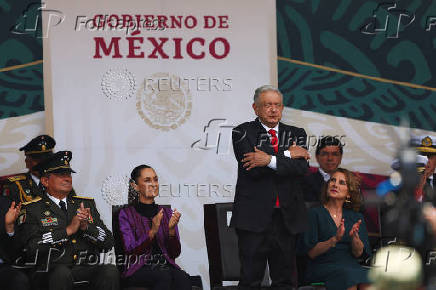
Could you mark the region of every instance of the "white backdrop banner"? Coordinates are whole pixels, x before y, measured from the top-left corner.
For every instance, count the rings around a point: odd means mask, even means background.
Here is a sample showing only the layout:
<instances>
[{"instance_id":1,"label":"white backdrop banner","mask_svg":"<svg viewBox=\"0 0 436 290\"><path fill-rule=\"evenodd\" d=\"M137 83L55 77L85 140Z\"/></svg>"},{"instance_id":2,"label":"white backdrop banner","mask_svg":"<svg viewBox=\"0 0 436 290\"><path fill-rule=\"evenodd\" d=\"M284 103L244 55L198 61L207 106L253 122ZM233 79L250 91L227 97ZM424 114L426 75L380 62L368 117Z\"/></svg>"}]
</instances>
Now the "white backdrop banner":
<instances>
[{"instance_id":1,"label":"white backdrop banner","mask_svg":"<svg viewBox=\"0 0 436 290\"><path fill-rule=\"evenodd\" d=\"M203 204L228 201L233 201L237 167L231 144L231 130L233 126L254 118L251 106L254 89L260 85L276 83L276 30L275 1L209 1L199 0L177 1L84 1L46 0L47 11L45 21L48 22L44 50L49 51L49 58L43 60L49 65L52 91L54 136L57 141L57 150L69 150L73 152L72 166L78 173L73 176L73 184L79 195L94 197L106 224L111 226L111 205L125 203L127 199L127 177L135 166L143 163L154 167L160 179L160 196L156 202L171 205L183 214L179 227L182 240L182 253L177 262L191 275L202 274L204 286L208 285L208 263L203 226Z\"/></svg>"}]
</instances>

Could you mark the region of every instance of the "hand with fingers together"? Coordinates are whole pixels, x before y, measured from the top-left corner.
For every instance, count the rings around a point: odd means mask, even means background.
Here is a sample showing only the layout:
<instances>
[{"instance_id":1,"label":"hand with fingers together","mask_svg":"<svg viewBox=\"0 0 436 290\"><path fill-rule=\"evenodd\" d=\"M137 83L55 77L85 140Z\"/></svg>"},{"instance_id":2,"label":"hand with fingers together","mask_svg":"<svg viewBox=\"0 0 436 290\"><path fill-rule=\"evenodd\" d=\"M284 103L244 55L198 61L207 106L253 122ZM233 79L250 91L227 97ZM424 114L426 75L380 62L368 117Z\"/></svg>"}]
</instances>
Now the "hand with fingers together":
<instances>
[{"instance_id":1,"label":"hand with fingers together","mask_svg":"<svg viewBox=\"0 0 436 290\"><path fill-rule=\"evenodd\" d=\"M310 159L310 154L307 150L302 147L296 145L296 142L293 142L293 146L292 144L288 149L290 151L291 157L292 158L294 159L303 158L307 160Z\"/></svg>"},{"instance_id":2,"label":"hand with fingers together","mask_svg":"<svg viewBox=\"0 0 436 290\"><path fill-rule=\"evenodd\" d=\"M81 202L80 207L81 208L77 209L77 216L79 217L80 221L80 230L84 231L85 230L88 228L88 225L91 214L90 213L90 208L85 208L83 202Z\"/></svg>"},{"instance_id":3,"label":"hand with fingers together","mask_svg":"<svg viewBox=\"0 0 436 290\"><path fill-rule=\"evenodd\" d=\"M335 244L340 241L344 235L345 231L345 220L343 219L342 218L337 230L336 234L333 240L333 247L337 245Z\"/></svg>"},{"instance_id":4,"label":"hand with fingers together","mask_svg":"<svg viewBox=\"0 0 436 290\"><path fill-rule=\"evenodd\" d=\"M359 228L362 221L359 218L358 222L357 222L353 225L351 230L350 230L349 234L352 240L356 240L354 239L360 240L359 236L358 232L359 234Z\"/></svg>"},{"instance_id":5,"label":"hand with fingers together","mask_svg":"<svg viewBox=\"0 0 436 290\"><path fill-rule=\"evenodd\" d=\"M152 238L156 235L159 230L161 221L163 217L163 208L161 208L157 214L152 218L152 226L149 232L149 237Z\"/></svg>"},{"instance_id":6,"label":"hand with fingers together","mask_svg":"<svg viewBox=\"0 0 436 290\"><path fill-rule=\"evenodd\" d=\"M254 147L254 152L249 152L244 154L244 158L240 161L243 163L243 167L247 170L250 170L256 167L264 167L268 165L270 163L271 159L271 155L268 154Z\"/></svg>"},{"instance_id":7,"label":"hand with fingers together","mask_svg":"<svg viewBox=\"0 0 436 290\"><path fill-rule=\"evenodd\" d=\"M17 219L21 210L21 203L18 204L18 205L13 201L7 212L5 216L5 228L7 233L13 233L14 231L14 226L15 222Z\"/></svg>"},{"instance_id":8,"label":"hand with fingers together","mask_svg":"<svg viewBox=\"0 0 436 290\"><path fill-rule=\"evenodd\" d=\"M174 209L173 213L169 221L169 225L168 223L169 229L169 235L171 236L175 236L175 228L176 226L179 222L181 215L181 213L176 210L178 209Z\"/></svg>"},{"instance_id":9,"label":"hand with fingers together","mask_svg":"<svg viewBox=\"0 0 436 290\"><path fill-rule=\"evenodd\" d=\"M362 222L362 220L360 219L354 224L353 224L352 228L349 233L349 234L351 238L351 243L353 255L356 257L360 257L362 255L364 247L364 245L359 236L359 229Z\"/></svg>"}]
</instances>

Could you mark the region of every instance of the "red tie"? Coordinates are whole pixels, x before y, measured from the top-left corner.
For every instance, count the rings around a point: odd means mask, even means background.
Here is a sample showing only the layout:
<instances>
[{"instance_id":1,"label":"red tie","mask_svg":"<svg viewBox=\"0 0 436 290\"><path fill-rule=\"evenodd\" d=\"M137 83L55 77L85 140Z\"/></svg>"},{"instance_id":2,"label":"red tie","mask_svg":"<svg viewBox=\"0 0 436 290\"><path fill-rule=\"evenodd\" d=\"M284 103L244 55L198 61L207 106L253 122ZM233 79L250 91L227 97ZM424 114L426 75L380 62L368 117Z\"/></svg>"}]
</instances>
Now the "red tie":
<instances>
[{"instance_id":1,"label":"red tie","mask_svg":"<svg viewBox=\"0 0 436 290\"><path fill-rule=\"evenodd\" d=\"M279 152L278 151L278 138L274 129L270 129L268 132L271 136L271 144L273 147L275 153ZM279 198L277 194L276 204L275 205L276 207L280 207Z\"/></svg>"},{"instance_id":2,"label":"red tie","mask_svg":"<svg viewBox=\"0 0 436 290\"><path fill-rule=\"evenodd\" d=\"M276 131L274 129L270 129L268 132L271 136L271 143L273 147L275 153L279 152L278 151L278 138L276 134Z\"/></svg>"}]
</instances>

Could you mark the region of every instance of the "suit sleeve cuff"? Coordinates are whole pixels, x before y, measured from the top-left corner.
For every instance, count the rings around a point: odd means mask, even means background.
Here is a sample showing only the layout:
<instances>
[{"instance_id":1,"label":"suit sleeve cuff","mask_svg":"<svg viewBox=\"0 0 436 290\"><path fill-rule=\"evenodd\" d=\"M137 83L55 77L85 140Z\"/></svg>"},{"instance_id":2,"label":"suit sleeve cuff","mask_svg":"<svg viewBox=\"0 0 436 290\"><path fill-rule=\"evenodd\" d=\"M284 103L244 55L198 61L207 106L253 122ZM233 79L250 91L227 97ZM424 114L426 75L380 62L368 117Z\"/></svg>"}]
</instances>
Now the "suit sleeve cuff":
<instances>
[{"instance_id":1,"label":"suit sleeve cuff","mask_svg":"<svg viewBox=\"0 0 436 290\"><path fill-rule=\"evenodd\" d=\"M275 170L277 170L277 163L276 156L272 156L270 162L267 166L272 169Z\"/></svg>"},{"instance_id":2,"label":"suit sleeve cuff","mask_svg":"<svg viewBox=\"0 0 436 290\"><path fill-rule=\"evenodd\" d=\"M41 240L42 244L49 244L62 243L66 241L68 241L67 234L65 229L60 229L58 230L46 232L42 234L42 238Z\"/></svg>"}]
</instances>

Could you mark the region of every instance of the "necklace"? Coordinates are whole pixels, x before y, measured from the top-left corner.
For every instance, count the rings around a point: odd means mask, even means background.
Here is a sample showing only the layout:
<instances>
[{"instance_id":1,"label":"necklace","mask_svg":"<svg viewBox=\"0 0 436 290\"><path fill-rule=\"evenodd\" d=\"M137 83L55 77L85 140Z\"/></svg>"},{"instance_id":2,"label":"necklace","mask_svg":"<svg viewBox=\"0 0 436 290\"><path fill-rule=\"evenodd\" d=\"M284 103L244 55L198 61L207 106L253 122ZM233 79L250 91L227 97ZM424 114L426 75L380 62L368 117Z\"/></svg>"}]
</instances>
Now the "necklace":
<instances>
[{"instance_id":1,"label":"necklace","mask_svg":"<svg viewBox=\"0 0 436 290\"><path fill-rule=\"evenodd\" d=\"M333 217L336 218L341 214L339 213L336 214L332 213L332 211L330 209L324 206Z\"/></svg>"}]
</instances>

